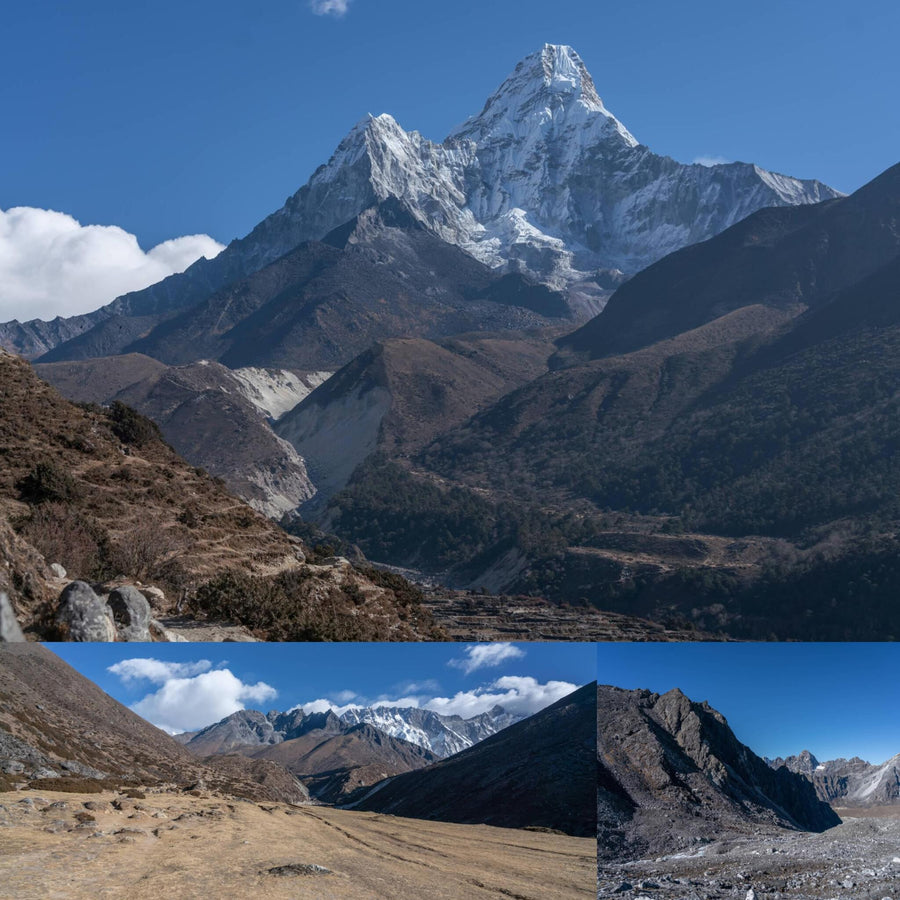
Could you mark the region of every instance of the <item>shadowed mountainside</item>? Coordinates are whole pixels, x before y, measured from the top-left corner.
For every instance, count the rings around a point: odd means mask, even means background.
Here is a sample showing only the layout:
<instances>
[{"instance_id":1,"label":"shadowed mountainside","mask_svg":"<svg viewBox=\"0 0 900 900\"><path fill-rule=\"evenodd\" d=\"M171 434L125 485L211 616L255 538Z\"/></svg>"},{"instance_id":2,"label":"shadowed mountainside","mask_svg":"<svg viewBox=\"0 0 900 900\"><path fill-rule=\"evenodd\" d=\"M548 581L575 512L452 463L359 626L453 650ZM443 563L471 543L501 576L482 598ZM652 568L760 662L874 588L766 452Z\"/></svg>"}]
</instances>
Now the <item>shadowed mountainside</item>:
<instances>
[{"instance_id":1,"label":"shadowed mountainside","mask_svg":"<svg viewBox=\"0 0 900 900\"><path fill-rule=\"evenodd\" d=\"M353 808L413 817L446 821L490 824L513 828L540 827L556 829L574 835L594 835L596 825L594 803L596 752L595 711L596 686L591 683L525 720L508 727L463 752L421 770L392 778L363 795Z\"/></svg>"},{"instance_id":2,"label":"shadowed mountainside","mask_svg":"<svg viewBox=\"0 0 900 900\"><path fill-rule=\"evenodd\" d=\"M707 629L724 628L742 636L819 639L863 639L895 633L892 596L900 559L895 536L900 510L897 354L900 350L900 166L896 166L851 196L812 207L764 210L704 244L677 252L631 279L590 324L561 341L553 370L508 393L454 430L444 432L410 460L367 460L321 516L327 527L358 543L371 558L445 574L461 585L488 584L492 590L536 594L571 602L582 598L605 609L663 620L681 617ZM863 619L848 610L862 595L867 614Z\"/></svg>"}]
</instances>

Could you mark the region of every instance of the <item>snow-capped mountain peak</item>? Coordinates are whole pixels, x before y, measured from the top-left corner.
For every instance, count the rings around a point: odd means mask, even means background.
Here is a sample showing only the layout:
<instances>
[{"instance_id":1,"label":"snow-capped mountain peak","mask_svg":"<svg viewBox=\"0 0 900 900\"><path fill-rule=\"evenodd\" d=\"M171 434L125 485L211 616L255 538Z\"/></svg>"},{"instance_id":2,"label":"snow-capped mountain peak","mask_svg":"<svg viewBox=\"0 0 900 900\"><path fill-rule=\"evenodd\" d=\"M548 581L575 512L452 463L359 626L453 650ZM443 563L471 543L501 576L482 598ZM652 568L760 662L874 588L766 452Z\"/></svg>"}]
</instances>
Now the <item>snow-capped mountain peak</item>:
<instances>
[{"instance_id":1,"label":"snow-capped mountain peak","mask_svg":"<svg viewBox=\"0 0 900 900\"><path fill-rule=\"evenodd\" d=\"M840 195L817 181L802 181L748 164L685 165L642 146L604 105L581 58L570 46L547 44L521 61L478 113L438 144L402 127L390 114L364 116L348 133L325 164L283 206L211 260L201 259L178 276L117 300L96 314L96 325L113 313L135 315L184 308L228 284L257 272L306 241L320 241L386 201L397 200L411 218L445 242L460 248L490 268L524 273L566 295L571 318L582 319L599 312L612 290L603 281L611 269L631 275L677 249L709 238L762 207L814 203Z\"/></svg>"},{"instance_id":2,"label":"snow-capped mountain peak","mask_svg":"<svg viewBox=\"0 0 900 900\"><path fill-rule=\"evenodd\" d=\"M618 119L607 110L598 94L592 78L577 52L569 46L546 44L541 50L523 59L487 102L479 115L471 118L449 135L448 142L471 140L478 143L505 138L520 138L529 133L543 134L576 131L566 137L576 137L581 145L589 140L612 139L629 147L637 146L638 142Z\"/></svg>"}]
</instances>

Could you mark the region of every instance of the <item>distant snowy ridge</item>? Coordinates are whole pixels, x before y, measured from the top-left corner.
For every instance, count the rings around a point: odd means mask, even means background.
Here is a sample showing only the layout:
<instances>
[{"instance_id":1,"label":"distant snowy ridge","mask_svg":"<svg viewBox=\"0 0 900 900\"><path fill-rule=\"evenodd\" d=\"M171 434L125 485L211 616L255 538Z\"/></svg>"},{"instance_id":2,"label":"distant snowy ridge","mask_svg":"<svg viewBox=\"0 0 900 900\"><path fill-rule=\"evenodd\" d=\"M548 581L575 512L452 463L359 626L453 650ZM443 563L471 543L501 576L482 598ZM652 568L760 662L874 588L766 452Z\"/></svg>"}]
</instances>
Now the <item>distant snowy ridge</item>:
<instances>
[{"instance_id":1,"label":"distant snowy ridge","mask_svg":"<svg viewBox=\"0 0 900 900\"><path fill-rule=\"evenodd\" d=\"M426 709L411 707L377 707L353 708L343 713L340 718L344 723L353 724L365 722L394 737L398 737L431 751L439 757L447 757L466 749L522 718L508 713L499 706L495 706L492 710L469 719L458 716L445 716Z\"/></svg>"},{"instance_id":2,"label":"distant snowy ridge","mask_svg":"<svg viewBox=\"0 0 900 900\"><path fill-rule=\"evenodd\" d=\"M314 730L322 730L330 734L345 732L360 724L368 725L392 737L401 739L427 750L442 758L460 752L523 718L509 713L498 705L479 715L466 719L456 715L445 715L417 707L364 707L352 706L339 716L332 710L305 713L301 706L285 712L272 711L266 714L253 710L241 710L199 731L182 737L181 741L200 754L220 753L278 744Z\"/></svg>"},{"instance_id":3,"label":"distant snowy ridge","mask_svg":"<svg viewBox=\"0 0 900 900\"><path fill-rule=\"evenodd\" d=\"M871 764L857 757L820 762L808 751L803 751L800 755L767 761L772 768L783 767L803 775L812 782L819 797L837 807L867 807L900 805L900 753L879 765Z\"/></svg>"}]
</instances>

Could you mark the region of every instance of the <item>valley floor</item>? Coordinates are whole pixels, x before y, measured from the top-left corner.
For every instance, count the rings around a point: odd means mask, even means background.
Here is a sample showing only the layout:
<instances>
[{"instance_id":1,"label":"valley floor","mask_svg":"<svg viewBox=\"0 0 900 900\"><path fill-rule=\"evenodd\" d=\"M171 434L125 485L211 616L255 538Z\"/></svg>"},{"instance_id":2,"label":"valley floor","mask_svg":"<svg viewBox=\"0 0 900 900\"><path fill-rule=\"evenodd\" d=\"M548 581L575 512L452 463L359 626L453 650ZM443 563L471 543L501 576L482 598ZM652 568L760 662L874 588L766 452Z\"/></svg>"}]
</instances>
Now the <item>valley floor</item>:
<instances>
[{"instance_id":1,"label":"valley floor","mask_svg":"<svg viewBox=\"0 0 900 900\"><path fill-rule=\"evenodd\" d=\"M593 897L597 886L594 840L522 830L432 822L320 807L250 802L172 792L147 794L145 799L129 799L118 793L77 794L32 792L0 793L0 882L4 898L158 898L253 897L334 900L380 900L391 897L419 897L431 900L475 900L513 897L522 900L564 900Z\"/></svg>"},{"instance_id":2,"label":"valley floor","mask_svg":"<svg viewBox=\"0 0 900 900\"><path fill-rule=\"evenodd\" d=\"M733 840L725 839L699 847L696 851L649 860L600 865L598 897L628 900L714 900L730 898L771 900L895 900L900 897L900 808L875 816L859 810L838 810L844 824L818 834L788 831Z\"/></svg>"}]
</instances>

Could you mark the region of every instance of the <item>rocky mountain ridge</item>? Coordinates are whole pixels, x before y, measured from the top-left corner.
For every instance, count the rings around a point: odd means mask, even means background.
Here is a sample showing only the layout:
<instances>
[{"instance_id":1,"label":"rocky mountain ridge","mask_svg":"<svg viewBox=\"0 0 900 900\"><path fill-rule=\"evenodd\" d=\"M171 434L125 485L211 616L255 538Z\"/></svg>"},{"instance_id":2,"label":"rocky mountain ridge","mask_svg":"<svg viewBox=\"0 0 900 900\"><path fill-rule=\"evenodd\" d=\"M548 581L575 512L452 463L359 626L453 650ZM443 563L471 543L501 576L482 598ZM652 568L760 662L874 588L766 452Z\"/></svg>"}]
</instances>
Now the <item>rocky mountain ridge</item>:
<instances>
[{"instance_id":1,"label":"rocky mountain ridge","mask_svg":"<svg viewBox=\"0 0 900 900\"><path fill-rule=\"evenodd\" d=\"M769 765L776 770L782 768L802 775L812 783L819 798L835 807L866 808L900 805L900 753L881 764L872 764L857 757L848 760L842 758L821 762L807 749L797 756L768 760Z\"/></svg>"},{"instance_id":2,"label":"rocky mountain ridge","mask_svg":"<svg viewBox=\"0 0 900 900\"><path fill-rule=\"evenodd\" d=\"M372 726L387 735L420 747L442 759L469 747L520 719L497 706L487 712L465 719L456 715L443 715L424 708L380 705L373 707L352 707L340 713L333 711L305 713L300 707L286 712L271 711L265 715L257 710L241 710L198 732L176 736L177 740L198 756L236 751L250 753L259 747L276 745L302 736L312 731L336 735L343 733L361 724Z\"/></svg>"},{"instance_id":3,"label":"rocky mountain ridge","mask_svg":"<svg viewBox=\"0 0 900 900\"><path fill-rule=\"evenodd\" d=\"M647 690L626 690L601 684L597 689L599 858L611 860L672 853L728 834L750 834L759 829L792 829L821 831L840 823L840 819L817 795L805 778L785 769L774 770L735 738L724 717L706 703L694 703L676 688L662 696Z\"/></svg>"}]
</instances>

